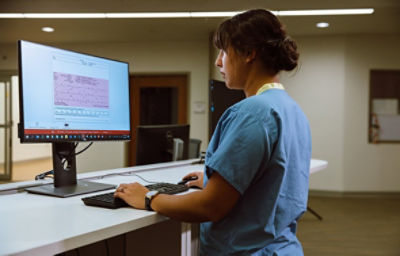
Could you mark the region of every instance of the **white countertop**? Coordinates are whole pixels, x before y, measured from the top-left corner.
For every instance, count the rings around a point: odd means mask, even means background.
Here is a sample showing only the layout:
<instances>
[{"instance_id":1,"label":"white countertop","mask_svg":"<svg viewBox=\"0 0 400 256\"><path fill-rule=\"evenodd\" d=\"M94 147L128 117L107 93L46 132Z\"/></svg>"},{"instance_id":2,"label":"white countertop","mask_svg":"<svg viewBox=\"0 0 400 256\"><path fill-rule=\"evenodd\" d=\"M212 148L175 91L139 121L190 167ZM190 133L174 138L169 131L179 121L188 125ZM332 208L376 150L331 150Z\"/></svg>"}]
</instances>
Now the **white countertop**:
<instances>
[{"instance_id":1,"label":"white countertop","mask_svg":"<svg viewBox=\"0 0 400 256\"><path fill-rule=\"evenodd\" d=\"M138 229L168 219L156 213L127 207L113 210L102 208L85 206L81 200L82 197L107 192L107 191L100 192L67 198L61 198L31 194L24 192L4 195L0 195L0 255L52 255L99 241L111 237ZM121 183L139 182L143 184L148 184L136 176L129 175L129 172L138 174L149 181L177 183L186 173L203 170L203 165L192 165L193 160L176 162L117 169L81 174L77 177L86 179L98 177L94 181L108 183L117 185ZM310 174L327 167L326 161L311 159ZM16 183L0 185L0 190L8 191L27 184L37 184L33 182Z\"/></svg>"}]
</instances>

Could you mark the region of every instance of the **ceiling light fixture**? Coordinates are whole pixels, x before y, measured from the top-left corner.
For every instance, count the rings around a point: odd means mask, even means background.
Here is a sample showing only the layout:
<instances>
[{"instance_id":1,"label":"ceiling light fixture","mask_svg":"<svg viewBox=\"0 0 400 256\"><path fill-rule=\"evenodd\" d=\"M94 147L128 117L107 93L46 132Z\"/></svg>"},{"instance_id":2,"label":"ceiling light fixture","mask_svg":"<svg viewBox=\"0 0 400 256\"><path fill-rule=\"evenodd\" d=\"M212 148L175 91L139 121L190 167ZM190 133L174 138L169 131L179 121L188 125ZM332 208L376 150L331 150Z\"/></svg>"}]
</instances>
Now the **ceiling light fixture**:
<instances>
[{"instance_id":1,"label":"ceiling light fixture","mask_svg":"<svg viewBox=\"0 0 400 256\"><path fill-rule=\"evenodd\" d=\"M330 24L326 22L320 22L316 24L316 27L321 28L326 28L330 26Z\"/></svg>"},{"instance_id":2,"label":"ceiling light fixture","mask_svg":"<svg viewBox=\"0 0 400 256\"><path fill-rule=\"evenodd\" d=\"M332 9L310 10L295 10L281 11L277 11L276 15L279 16L314 16L335 15L362 15L371 14L375 11L374 10L373 8L364 8L360 9Z\"/></svg>"},{"instance_id":3,"label":"ceiling light fixture","mask_svg":"<svg viewBox=\"0 0 400 256\"><path fill-rule=\"evenodd\" d=\"M188 12L156 12L152 13L104 13L104 18L190 18L190 13Z\"/></svg>"},{"instance_id":4,"label":"ceiling light fixture","mask_svg":"<svg viewBox=\"0 0 400 256\"><path fill-rule=\"evenodd\" d=\"M46 32L50 32L48 33L53 32L54 32L54 28L50 27L42 27L42 31Z\"/></svg>"},{"instance_id":5,"label":"ceiling light fixture","mask_svg":"<svg viewBox=\"0 0 400 256\"><path fill-rule=\"evenodd\" d=\"M142 12L144 13L137 12L115 13L0 13L0 18L45 18L43 19L52 18L64 18L68 19L81 18L196 18L219 17L230 17L243 12L241 11L233 11L229 12ZM276 11L270 11L278 16L314 16L318 15L322 16L327 15L349 15L372 14L375 10L372 8L365 8L361 9L334 9L312 10L298 10Z\"/></svg>"},{"instance_id":6,"label":"ceiling light fixture","mask_svg":"<svg viewBox=\"0 0 400 256\"><path fill-rule=\"evenodd\" d=\"M0 13L0 18L25 18L23 13Z\"/></svg>"},{"instance_id":7,"label":"ceiling light fixture","mask_svg":"<svg viewBox=\"0 0 400 256\"><path fill-rule=\"evenodd\" d=\"M23 14L25 17L26 18L68 18L66 19L73 18L105 18L104 13L27 13Z\"/></svg>"}]
</instances>

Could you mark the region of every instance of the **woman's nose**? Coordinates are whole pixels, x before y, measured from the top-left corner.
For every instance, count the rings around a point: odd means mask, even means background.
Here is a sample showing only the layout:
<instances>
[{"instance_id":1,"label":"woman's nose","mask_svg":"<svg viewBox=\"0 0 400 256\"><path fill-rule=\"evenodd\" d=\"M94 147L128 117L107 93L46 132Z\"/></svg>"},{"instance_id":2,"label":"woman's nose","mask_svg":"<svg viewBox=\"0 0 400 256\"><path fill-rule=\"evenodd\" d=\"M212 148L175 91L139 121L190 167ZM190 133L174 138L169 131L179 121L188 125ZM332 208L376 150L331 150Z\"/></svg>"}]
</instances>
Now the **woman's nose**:
<instances>
[{"instance_id":1,"label":"woman's nose","mask_svg":"<svg viewBox=\"0 0 400 256\"><path fill-rule=\"evenodd\" d=\"M220 51L215 61L215 66L220 67L222 67L222 62L221 57L222 53L221 52L223 51Z\"/></svg>"}]
</instances>

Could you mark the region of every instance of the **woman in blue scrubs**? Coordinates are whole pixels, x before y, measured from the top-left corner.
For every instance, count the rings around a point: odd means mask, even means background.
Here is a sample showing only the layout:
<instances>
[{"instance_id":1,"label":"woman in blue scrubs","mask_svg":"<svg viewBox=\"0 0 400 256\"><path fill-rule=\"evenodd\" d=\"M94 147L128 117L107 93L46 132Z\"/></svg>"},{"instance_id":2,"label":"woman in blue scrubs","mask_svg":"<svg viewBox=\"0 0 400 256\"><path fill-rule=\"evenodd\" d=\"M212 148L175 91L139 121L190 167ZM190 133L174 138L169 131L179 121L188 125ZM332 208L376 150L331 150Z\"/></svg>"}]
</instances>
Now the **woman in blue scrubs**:
<instances>
[{"instance_id":1,"label":"woman in blue scrubs","mask_svg":"<svg viewBox=\"0 0 400 256\"><path fill-rule=\"evenodd\" d=\"M227 88L244 91L246 98L225 111L218 123L207 150L204 173L191 173L186 176L198 176L197 180L189 182L188 186L197 185L204 189L183 195L172 195L158 194L151 198L147 208L181 221L192 222L201 222L200 236L201 242L200 255L303 255L302 247L296 236L297 221L305 211L307 204L309 171L311 154L311 137L307 119L298 105L286 92L278 77L280 71L290 71L296 68L298 55L296 43L288 36L279 20L269 11L258 9L248 11L235 16L222 23L217 30L214 37L214 44L220 51L215 63L224 78ZM145 195L150 192L137 182L132 184L121 184L115 194L136 208L145 209Z\"/></svg>"}]
</instances>

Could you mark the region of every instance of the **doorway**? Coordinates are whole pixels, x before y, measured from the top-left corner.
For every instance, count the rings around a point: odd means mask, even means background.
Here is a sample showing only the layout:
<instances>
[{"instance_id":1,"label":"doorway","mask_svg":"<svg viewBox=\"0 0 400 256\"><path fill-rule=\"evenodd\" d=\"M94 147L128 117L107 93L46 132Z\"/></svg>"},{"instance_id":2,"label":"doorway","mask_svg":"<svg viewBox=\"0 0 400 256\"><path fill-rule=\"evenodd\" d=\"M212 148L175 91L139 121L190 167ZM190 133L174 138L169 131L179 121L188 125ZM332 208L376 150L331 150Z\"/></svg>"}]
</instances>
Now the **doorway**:
<instances>
[{"instance_id":1,"label":"doorway","mask_svg":"<svg viewBox=\"0 0 400 256\"><path fill-rule=\"evenodd\" d=\"M133 132L131 140L129 144L128 157L129 165L132 166L136 164L136 126L141 125L181 124L187 124L187 99L188 91L187 86L188 78L186 74L179 74L177 75L131 75L130 80L131 92L130 90L131 110L131 128Z\"/></svg>"},{"instance_id":2,"label":"doorway","mask_svg":"<svg viewBox=\"0 0 400 256\"><path fill-rule=\"evenodd\" d=\"M4 180L8 181L11 180L12 170L12 90L11 75L1 75L0 78L0 142L0 180Z\"/></svg>"}]
</instances>

